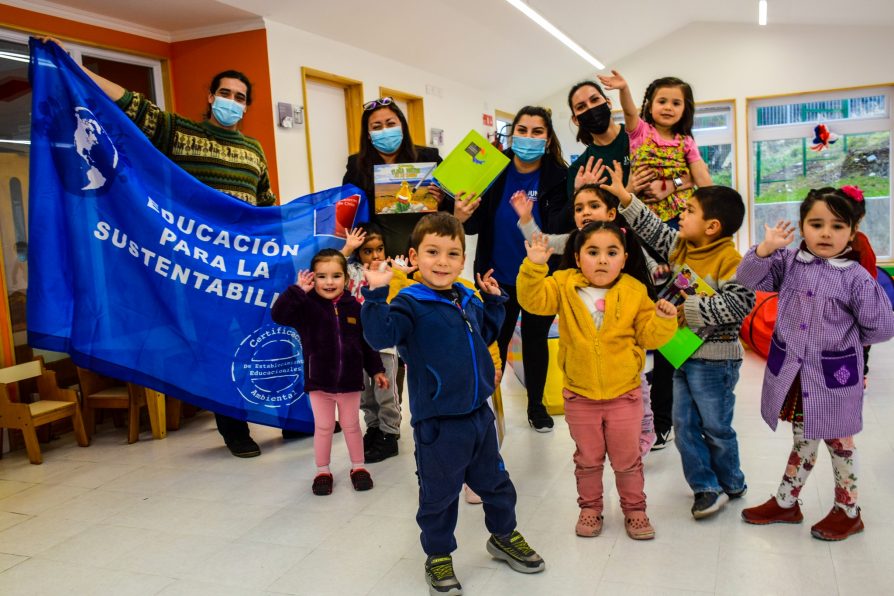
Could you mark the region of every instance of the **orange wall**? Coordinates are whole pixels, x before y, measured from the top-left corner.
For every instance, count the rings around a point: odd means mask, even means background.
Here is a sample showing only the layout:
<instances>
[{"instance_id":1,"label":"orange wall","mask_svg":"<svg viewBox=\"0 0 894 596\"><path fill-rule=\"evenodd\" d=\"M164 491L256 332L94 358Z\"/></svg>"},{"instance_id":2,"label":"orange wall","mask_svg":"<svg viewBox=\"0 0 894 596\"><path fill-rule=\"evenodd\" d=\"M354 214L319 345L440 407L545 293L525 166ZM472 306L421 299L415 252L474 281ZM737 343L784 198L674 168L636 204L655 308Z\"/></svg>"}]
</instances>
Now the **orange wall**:
<instances>
[{"instance_id":1,"label":"orange wall","mask_svg":"<svg viewBox=\"0 0 894 596\"><path fill-rule=\"evenodd\" d=\"M243 132L259 140L267 156L272 189L278 192L274 130L275 124L272 104L266 34L264 29L180 42L169 43L0 4L0 26L38 35L51 35L61 40L153 57L162 61L170 76L169 85L173 101L171 108L188 118L202 119L207 103L208 85L214 75L223 70L234 69L244 72L253 83L253 102L243 124Z\"/></svg>"},{"instance_id":2,"label":"orange wall","mask_svg":"<svg viewBox=\"0 0 894 596\"><path fill-rule=\"evenodd\" d=\"M274 192L278 192L274 131L275 127L268 60L266 30L261 29L250 31L171 43L171 77L176 96L178 112L187 118L202 119L207 109L208 86L212 78L219 72L232 69L244 72L252 83L252 102L240 129L246 134L258 139L265 151Z\"/></svg>"}]
</instances>

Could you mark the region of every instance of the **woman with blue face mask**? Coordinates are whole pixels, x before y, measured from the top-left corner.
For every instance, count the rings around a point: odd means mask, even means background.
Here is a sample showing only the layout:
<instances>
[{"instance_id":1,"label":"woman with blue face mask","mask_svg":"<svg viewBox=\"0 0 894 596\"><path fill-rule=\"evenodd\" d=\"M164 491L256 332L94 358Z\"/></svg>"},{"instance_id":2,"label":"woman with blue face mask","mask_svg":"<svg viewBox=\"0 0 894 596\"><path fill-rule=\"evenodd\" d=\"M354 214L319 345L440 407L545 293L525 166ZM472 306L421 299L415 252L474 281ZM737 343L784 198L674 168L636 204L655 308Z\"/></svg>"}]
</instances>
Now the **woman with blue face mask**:
<instances>
[{"instance_id":1,"label":"woman with blue face mask","mask_svg":"<svg viewBox=\"0 0 894 596\"><path fill-rule=\"evenodd\" d=\"M478 235L474 267L476 273L484 274L490 269L510 298L506 305L506 317L497 341L504 368L509 344L516 327L516 321L521 313L522 358L528 402L527 411L529 423L537 432L550 432L554 423L542 403L549 358L547 338L553 318L534 315L521 309L517 301L515 286L519 268L526 254L523 235L518 227L518 217L509 200L516 193L523 192L534 205L532 214L540 229L552 233L568 233L575 227L571 211L564 208L568 200L565 192L567 166L548 111L542 107L526 106L518 112L512 124L511 146L504 153L511 160L509 165L481 197L470 201L457 201L453 213L463 222L466 233Z\"/></svg>"},{"instance_id":2,"label":"woman with blue face mask","mask_svg":"<svg viewBox=\"0 0 894 596\"><path fill-rule=\"evenodd\" d=\"M373 171L375 165L403 163L440 163L442 160L437 149L414 145L410 136L406 118L392 98L385 97L364 103L360 126L361 134L359 152L348 157L343 184L354 184L364 191L369 202L370 221L375 223L383 230L383 240L387 256L391 257L407 253L410 234L423 213L376 214L374 208L374 188ZM452 199L446 198L438 186L430 185L428 191L438 202L440 210L452 210Z\"/></svg>"}]
</instances>

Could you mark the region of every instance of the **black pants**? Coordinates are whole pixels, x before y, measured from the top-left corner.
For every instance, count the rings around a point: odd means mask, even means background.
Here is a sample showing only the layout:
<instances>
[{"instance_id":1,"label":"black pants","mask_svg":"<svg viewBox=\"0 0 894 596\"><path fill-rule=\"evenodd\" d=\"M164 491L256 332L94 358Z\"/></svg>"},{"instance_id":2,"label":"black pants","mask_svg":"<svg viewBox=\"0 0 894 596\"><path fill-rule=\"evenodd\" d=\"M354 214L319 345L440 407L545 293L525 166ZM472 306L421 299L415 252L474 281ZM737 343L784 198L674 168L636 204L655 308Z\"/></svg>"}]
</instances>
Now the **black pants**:
<instances>
[{"instance_id":1,"label":"black pants","mask_svg":"<svg viewBox=\"0 0 894 596\"><path fill-rule=\"evenodd\" d=\"M249 427L247 422L215 413L215 417L219 433L223 436L225 443L229 444L232 442L250 438L250 434Z\"/></svg>"},{"instance_id":2,"label":"black pants","mask_svg":"<svg viewBox=\"0 0 894 596\"><path fill-rule=\"evenodd\" d=\"M654 424L656 433L661 434L671 430L672 426L673 392L673 377L675 369L657 349L654 353L654 363L652 375L651 400L651 405L654 417Z\"/></svg>"},{"instance_id":3,"label":"black pants","mask_svg":"<svg viewBox=\"0 0 894 596\"><path fill-rule=\"evenodd\" d=\"M522 362L528 402L528 412L543 408L543 395L549 362L548 335L554 316L535 315L523 310L518 303L515 286L500 286L509 294L509 299L505 304L506 316L497 341L504 372L506 366L508 347L515 329L519 313L521 313Z\"/></svg>"}]
</instances>

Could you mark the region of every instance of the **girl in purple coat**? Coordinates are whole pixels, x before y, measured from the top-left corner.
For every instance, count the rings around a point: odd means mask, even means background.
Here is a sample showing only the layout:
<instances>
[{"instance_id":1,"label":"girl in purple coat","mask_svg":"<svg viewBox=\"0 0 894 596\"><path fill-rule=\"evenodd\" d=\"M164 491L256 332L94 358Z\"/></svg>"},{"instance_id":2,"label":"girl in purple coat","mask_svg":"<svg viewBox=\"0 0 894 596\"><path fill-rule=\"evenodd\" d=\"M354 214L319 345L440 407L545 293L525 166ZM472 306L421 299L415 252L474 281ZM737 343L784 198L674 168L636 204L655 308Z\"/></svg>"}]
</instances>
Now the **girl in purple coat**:
<instances>
[{"instance_id":1,"label":"girl in purple coat","mask_svg":"<svg viewBox=\"0 0 894 596\"><path fill-rule=\"evenodd\" d=\"M296 284L289 287L274 303L271 313L274 322L295 328L300 335L304 352L305 388L309 395L314 418L314 451L318 471L311 489L315 495L328 495L332 493L333 479L329 466L336 407L352 464L350 478L355 490L369 490L374 486L371 476L364 466L364 453L359 420L360 393L364 387L364 369L379 387L387 388L389 384L378 352L369 347L363 337L360 315L360 305L350 293L346 293L347 265L345 257L335 249L323 249L312 258L310 271L300 271Z\"/></svg>"},{"instance_id":2,"label":"girl in purple coat","mask_svg":"<svg viewBox=\"0 0 894 596\"><path fill-rule=\"evenodd\" d=\"M828 187L810 191L800 207L799 229L804 240L796 251L784 248L794 240L794 226L782 220L773 227L765 226L765 240L750 249L737 269L737 281L753 289L779 292L778 315L769 353L763 386L761 410L763 418L774 430L779 419L792 422L794 442L778 492L762 505L742 510L743 519L750 524L800 523L803 519L797 498L815 464L820 441L824 441L830 453L835 477L834 506L828 515L810 529L813 536L822 540L842 540L864 529L857 501L856 451L853 436L862 429L863 373L863 346L889 340L894 334L894 314L881 287L858 262L859 256L851 247L858 221L855 199L837 189Z\"/></svg>"}]
</instances>

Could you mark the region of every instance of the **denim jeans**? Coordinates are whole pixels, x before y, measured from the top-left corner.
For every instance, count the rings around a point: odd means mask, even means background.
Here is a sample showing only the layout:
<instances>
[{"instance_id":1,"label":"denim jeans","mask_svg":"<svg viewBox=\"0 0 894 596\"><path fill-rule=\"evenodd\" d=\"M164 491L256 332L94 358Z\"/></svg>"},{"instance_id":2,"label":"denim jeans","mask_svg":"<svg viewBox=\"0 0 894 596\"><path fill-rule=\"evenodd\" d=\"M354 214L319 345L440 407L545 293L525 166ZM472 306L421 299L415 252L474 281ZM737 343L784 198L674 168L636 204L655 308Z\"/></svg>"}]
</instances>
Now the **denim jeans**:
<instances>
[{"instance_id":1,"label":"denim jeans","mask_svg":"<svg viewBox=\"0 0 894 596\"><path fill-rule=\"evenodd\" d=\"M673 424L675 429L675 443L680 453L685 477L693 492L739 492L745 487L745 478L740 466L737 438L732 425L735 401L734 389L739 377L741 360L709 360L690 358L674 374Z\"/></svg>"}]
</instances>

